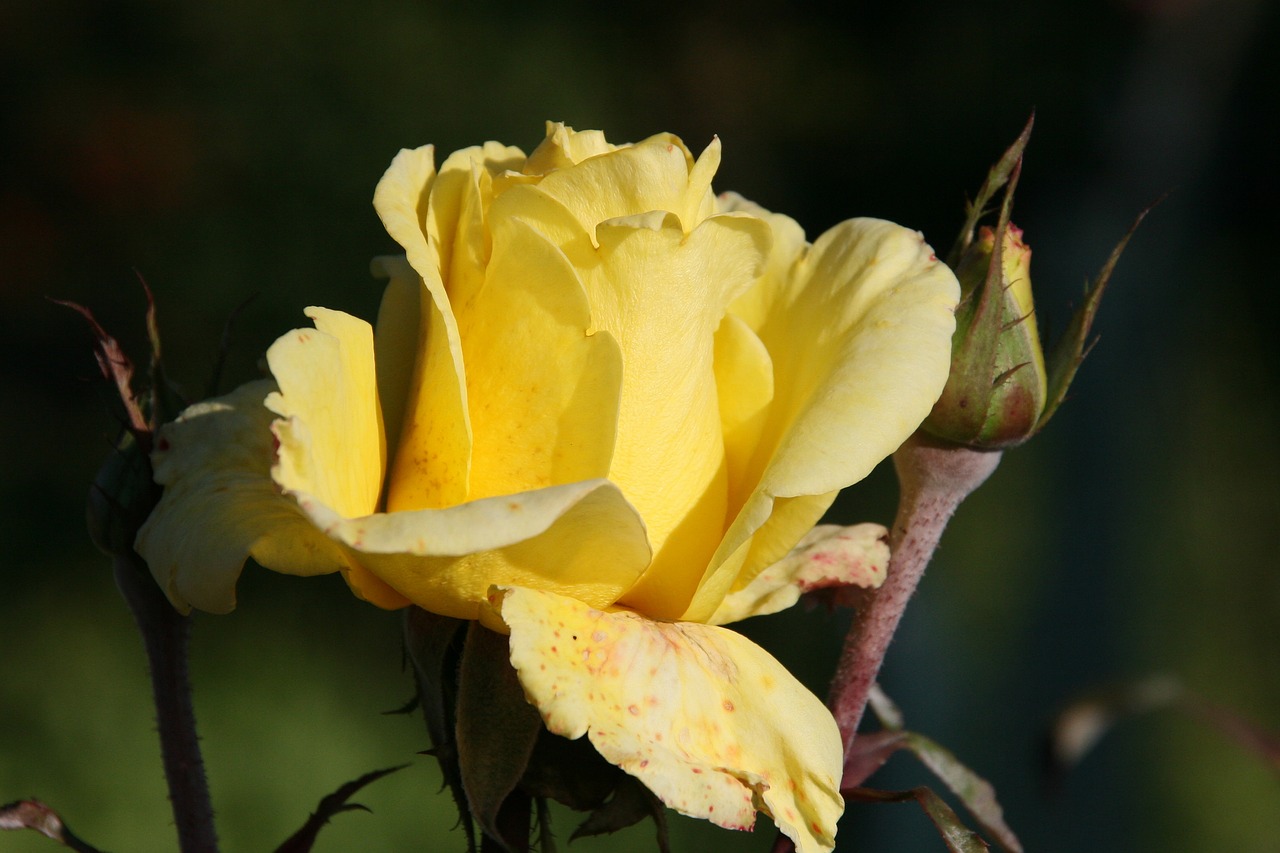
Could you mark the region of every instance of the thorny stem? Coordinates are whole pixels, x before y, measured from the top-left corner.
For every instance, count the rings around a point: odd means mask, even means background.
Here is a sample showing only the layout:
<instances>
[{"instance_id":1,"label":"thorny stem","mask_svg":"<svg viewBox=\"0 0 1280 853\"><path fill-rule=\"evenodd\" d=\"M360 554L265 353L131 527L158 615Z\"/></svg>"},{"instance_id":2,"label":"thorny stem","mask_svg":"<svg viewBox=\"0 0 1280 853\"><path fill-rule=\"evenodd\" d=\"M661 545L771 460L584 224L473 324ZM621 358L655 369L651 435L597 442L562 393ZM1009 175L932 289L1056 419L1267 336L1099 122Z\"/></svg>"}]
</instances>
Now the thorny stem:
<instances>
[{"instance_id":1,"label":"thorny stem","mask_svg":"<svg viewBox=\"0 0 1280 853\"><path fill-rule=\"evenodd\" d=\"M175 611L154 582L145 566L134 554L115 556L115 580L129 606L142 635L149 665L162 757L181 853L216 853L218 848L212 808L196 728L187 663L189 618Z\"/></svg>"},{"instance_id":2,"label":"thorny stem","mask_svg":"<svg viewBox=\"0 0 1280 853\"><path fill-rule=\"evenodd\" d=\"M1000 451L978 451L939 441L919 432L907 441L893 456L900 487L899 506L890 537L890 561L885 583L869 597L869 603L861 610L847 636L833 681L829 702L837 722L847 756L891 639L947 524L958 505L990 476L1000 462Z\"/></svg>"}]
</instances>

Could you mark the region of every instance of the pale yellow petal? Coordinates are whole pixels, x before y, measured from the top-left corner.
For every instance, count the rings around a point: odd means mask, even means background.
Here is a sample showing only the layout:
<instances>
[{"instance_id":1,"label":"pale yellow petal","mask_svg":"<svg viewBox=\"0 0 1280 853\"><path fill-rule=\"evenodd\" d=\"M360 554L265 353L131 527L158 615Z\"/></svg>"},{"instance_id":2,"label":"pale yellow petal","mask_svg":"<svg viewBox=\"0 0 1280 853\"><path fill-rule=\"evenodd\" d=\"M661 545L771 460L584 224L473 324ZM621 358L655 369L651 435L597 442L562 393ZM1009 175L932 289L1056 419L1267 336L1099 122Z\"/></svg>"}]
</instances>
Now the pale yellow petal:
<instances>
[{"instance_id":1,"label":"pale yellow petal","mask_svg":"<svg viewBox=\"0 0 1280 853\"><path fill-rule=\"evenodd\" d=\"M750 477L752 460L768 416L768 408L774 394L772 361L766 348L747 324L736 315L727 314L715 334L714 367L728 474L728 503L734 510L744 504L756 484Z\"/></svg>"},{"instance_id":2,"label":"pale yellow petal","mask_svg":"<svg viewBox=\"0 0 1280 853\"><path fill-rule=\"evenodd\" d=\"M586 735L604 758L638 778L672 809L730 828L751 829L757 809L769 814L802 853L831 850L843 804L838 788L842 765L840 737L833 719L821 702L765 651L736 633L716 626L656 622L626 611L602 612L575 600L533 590L507 588L494 593L494 603L511 632L511 660L531 701L538 707L549 731L572 739Z\"/></svg>"},{"instance_id":3,"label":"pale yellow petal","mask_svg":"<svg viewBox=\"0 0 1280 853\"><path fill-rule=\"evenodd\" d=\"M404 248L409 263L421 278L427 293L419 302L421 311L419 339L422 345L410 385L398 446L394 449L387 503L390 510L448 506L465 500L468 486L471 442L461 345L452 308L444 284L438 246L428 242L426 230L431 187L435 179L432 148L428 146L414 150L401 150L379 183L374 196L374 206L389 234Z\"/></svg>"},{"instance_id":4,"label":"pale yellow petal","mask_svg":"<svg viewBox=\"0 0 1280 853\"><path fill-rule=\"evenodd\" d=\"M555 170L568 168L589 158L615 150L619 147L608 142L600 130L576 131L562 123L549 121L546 124L546 138L531 154L522 169L528 175L544 175Z\"/></svg>"},{"instance_id":5,"label":"pale yellow petal","mask_svg":"<svg viewBox=\"0 0 1280 853\"><path fill-rule=\"evenodd\" d=\"M279 338L267 351L267 361L280 389L267 397L266 407L281 417L272 427L280 446L272 475L282 489L311 494L344 516L363 516L377 509L385 466L385 449L377 387L372 330L368 323L340 312L312 307L305 312L316 322L316 329L296 329Z\"/></svg>"},{"instance_id":6,"label":"pale yellow petal","mask_svg":"<svg viewBox=\"0 0 1280 853\"><path fill-rule=\"evenodd\" d=\"M524 221L513 217L496 217L492 225L493 253L484 285L459 321L467 370L473 441L469 500L607 476L613 452L623 371L621 349L607 331L586 334L592 319L583 286L565 256Z\"/></svg>"},{"instance_id":7,"label":"pale yellow petal","mask_svg":"<svg viewBox=\"0 0 1280 853\"><path fill-rule=\"evenodd\" d=\"M777 393L771 421L772 435L767 435L760 451L766 460L761 487L775 496L825 493L860 480L914 432L940 394L949 372L951 338L959 286L950 270L937 260L919 233L882 220L861 219L844 222L823 234L793 270L790 279L778 292L758 333L774 359Z\"/></svg>"},{"instance_id":8,"label":"pale yellow petal","mask_svg":"<svg viewBox=\"0 0 1280 853\"><path fill-rule=\"evenodd\" d=\"M676 137L661 135L584 160L573 168L551 172L538 183L538 189L560 202L573 214L587 233L594 233L597 225L609 220L657 211L682 212L688 188L693 158Z\"/></svg>"},{"instance_id":9,"label":"pale yellow petal","mask_svg":"<svg viewBox=\"0 0 1280 853\"><path fill-rule=\"evenodd\" d=\"M431 188L425 228L430 244L439 252L439 266L455 316L462 314L484 280L484 270L489 258L490 246L486 215L493 198L493 177L506 171L520 169L526 159L520 149L489 142L482 145L455 151L443 162Z\"/></svg>"},{"instance_id":10,"label":"pale yellow petal","mask_svg":"<svg viewBox=\"0 0 1280 853\"><path fill-rule=\"evenodd\" d=\"M727 591L745 585L782 551L729 560L743 548L753 549L752 537L773 520L780 497L795 498L794 518L781 526L795 531L817 521L826 496L863 478L909 436L928 413L946 381L958 286L950 270L938 261L918 233L884 221L864 219L845 222L825 233L810 249L786 263L771 263L761 281L730 309L755 328L774 362L775 392L768 419L744 479L755 487L736 514L684 618L699 621L710 618ZM796 250L785 217L774 217L775 245L789 252Z\"/></svg>"},{"instance_id":11,"label":"pale yellow petal","mask_svg":"<svg viewBox=\"0 0 1280 853\"><path fill-rule=\"evenodd\" d=\"M797 544L787 556L760 572L743 588L728 594L710 620L710 624L720 625L755 616L778 612L795 604L803 593L829 587L852 586L877 589L884 581L889 558L888 532L882 525L868 523L847 527L824 525L816 527Z\"/></svg>"},{"instance_id":12,"label":"pale yellow petal","mask_svg":"<svg viewBox=\"0 0 1280 853\"><path fill-rule=\"evenodd\" d=\"M656 213L601 225L595 264L582 268L595 326L610 332L620 343L625 367L616 444L610 474L645 520L655 554L654 565L624 603L658 618L674 618L684 610L699 577L689 566L705 566L724 527L727 492L723 434L715 383L714 340L727 304L757 277L768 242L767 230L759 220L734 216L713 216L686 236L675 216Z\"/></svg>"},{"instance_id":13,"label":"pale yellow petal","mask_svg":"<svg viewBox=\"0 0 1280 853\"><path fill-rule=\"evenodd\" d=\"M513 584L562 593L598 607L610 606L637 578L651 558L642 521L615 486L601 479L470 502L444 509L397 512L352 519L343 518L309 495L298 495L298 502L318 527L349 549L350 557L415 604L438 614L466 619L479 618L491 584Z\"/></svg>"},{"instance_id":14,"label":"pale yellow petal","mask_svg":"<svg viewBox=\"0 0 1280 853\"><path fill-rule=\"evenodd\" d=\"M152 459L156 481L165 487L161 500L139 532L136 548L175 607L185 613L194 608L223 614L235 608L235 584L248 556L277 571L303 575L328 573L347 568L341 549L316 529L291 498L282 495L270 476L275 456L271 424L274 416L262 403L277 386L268 380L243 385L226 396L194 404L172 423L162 427Z\"/></svg>"}]
</instances>

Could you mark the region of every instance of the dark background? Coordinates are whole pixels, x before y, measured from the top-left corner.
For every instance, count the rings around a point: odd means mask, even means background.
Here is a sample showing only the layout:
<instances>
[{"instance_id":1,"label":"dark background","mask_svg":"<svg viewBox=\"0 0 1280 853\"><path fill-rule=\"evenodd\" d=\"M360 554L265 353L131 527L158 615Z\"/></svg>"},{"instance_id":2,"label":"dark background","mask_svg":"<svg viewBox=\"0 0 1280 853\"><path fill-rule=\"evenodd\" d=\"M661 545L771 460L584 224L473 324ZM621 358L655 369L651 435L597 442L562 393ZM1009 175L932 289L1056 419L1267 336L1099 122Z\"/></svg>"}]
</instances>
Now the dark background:
<instances>
[{"instance_id":1,"label":"dark background","mask_svg":"<svg viewBox=\"0 0 1280 853\"><path fill-rule=\"evenodd\" d=\"M1276 8L1259 0L1058 0L1042 3L732 4L510 4L359 3L10 0L0 6L0 356L0 801L35 795L55 804L78 832L110 851L173 849L141 651L107 568L82 531L83 494L114 433L82 321L44 297L82 301L137 354L143 353L141 272L156 293L171 372L194 397L204 390L225 317L253 295L235 328L227 383L249 379L264 348L315 303L373 317L378 296L367 259L393 248L369 205L374 185L397 149L434 141L441 153L492 138L532 150L548 117L627 141L670 129L698 150L719 133L725 157L716 185L796 216L812 237L849 215L880 215L920 229L941 250L953 239L965 199L1034 108L1038 117L1014 217L1031 245L1040 318L1053 331L1139 209L1168 191L1123 258L1097 325L1102 336L1066 406L1042 437L1014 452L957 517L892 650L883 681L914 727L944 742L992 782L1029 851L1274 851L1280 842L1280 785L1263 764L1217 734L1169 711L1122 723L1051 798L1040 786L1038 736L1056 708L1094 686L1165 672L1266 726L1280 730L1280 479L1277 243ZM355 602L336 579L296 580L249 568L235 615L196 618L193 667L207 759L226 849L269 849L294 830L324 793L367 770L413 760L413 766L359 796L376 813L339 816L318 849L462 849L449 809L417 718L379 716L410 694L399 660L398 618ZM746 628L822 693L848 616L793 612ZM941 850L918 808L854 805L841 827L842 850ZM836 521L891 520L894 478L884 469L842 499ZM772 828L739 836L677 819L681 848L768 849ZM925 771L900 756L875 781L888 788L926 783ZM0 834L0 851L52 849L35 834ZM617 840L647 850L652 835L642 827Z\"/></svg>"}]
</instances>

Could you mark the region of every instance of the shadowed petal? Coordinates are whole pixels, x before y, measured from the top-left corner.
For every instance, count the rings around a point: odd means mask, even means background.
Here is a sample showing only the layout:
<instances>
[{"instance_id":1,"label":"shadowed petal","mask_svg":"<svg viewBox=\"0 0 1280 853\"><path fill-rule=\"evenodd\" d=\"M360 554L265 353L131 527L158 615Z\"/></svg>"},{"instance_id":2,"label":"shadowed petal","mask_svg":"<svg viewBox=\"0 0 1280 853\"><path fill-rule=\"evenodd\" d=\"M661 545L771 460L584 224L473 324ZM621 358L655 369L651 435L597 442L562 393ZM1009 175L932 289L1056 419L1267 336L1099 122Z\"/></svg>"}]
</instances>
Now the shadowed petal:
<instances>
[{"instance_id":1,"label":"shadowed petal","mask_svg":"<svg viewBox=\"0 0 1280 853\"><path fill-rule=\"evenodd\" d=\"M301 575L330 573L347 567L342 550L314 527L291 498L282 495L269 474L275 457L270 426L274 416L262 403L276 385L266 380L246 384L225 396L193 405L172 423L163 427L152 459L156 481L166 487L161 500L139 533L136 548L175 607L186 614L193 606L209 612L228 613L236 606L235 586L246 559L251 556L270 569Z\"/></svg>"}]
</instances>

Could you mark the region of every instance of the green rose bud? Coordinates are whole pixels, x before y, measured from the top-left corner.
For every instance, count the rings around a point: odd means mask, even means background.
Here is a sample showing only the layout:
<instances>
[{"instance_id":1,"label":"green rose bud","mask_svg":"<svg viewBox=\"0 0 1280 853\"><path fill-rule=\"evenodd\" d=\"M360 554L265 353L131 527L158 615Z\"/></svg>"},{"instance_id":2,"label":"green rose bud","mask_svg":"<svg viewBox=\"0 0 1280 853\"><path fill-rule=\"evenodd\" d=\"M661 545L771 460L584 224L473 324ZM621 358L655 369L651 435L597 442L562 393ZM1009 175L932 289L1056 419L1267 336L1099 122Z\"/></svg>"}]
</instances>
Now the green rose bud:
<instances>
[{"instance_id":1,"label":"green rose bud","mask_svg":"<svg viewBox=\"0 0 1280 853\"><path fill-rule=\"evenodd\" d=\"M945 389L925 423L926 430L939 437L974 448L996 449L1021 443L1035 433L1047 400L1047 378L1032 296L1029 269L1031 250L1023 241L1021 228L1008 224L997 252L995 232L986 226L962 254L955 270L963 291L953 340L951 373Z\"/></svg>"}]
</instances>

